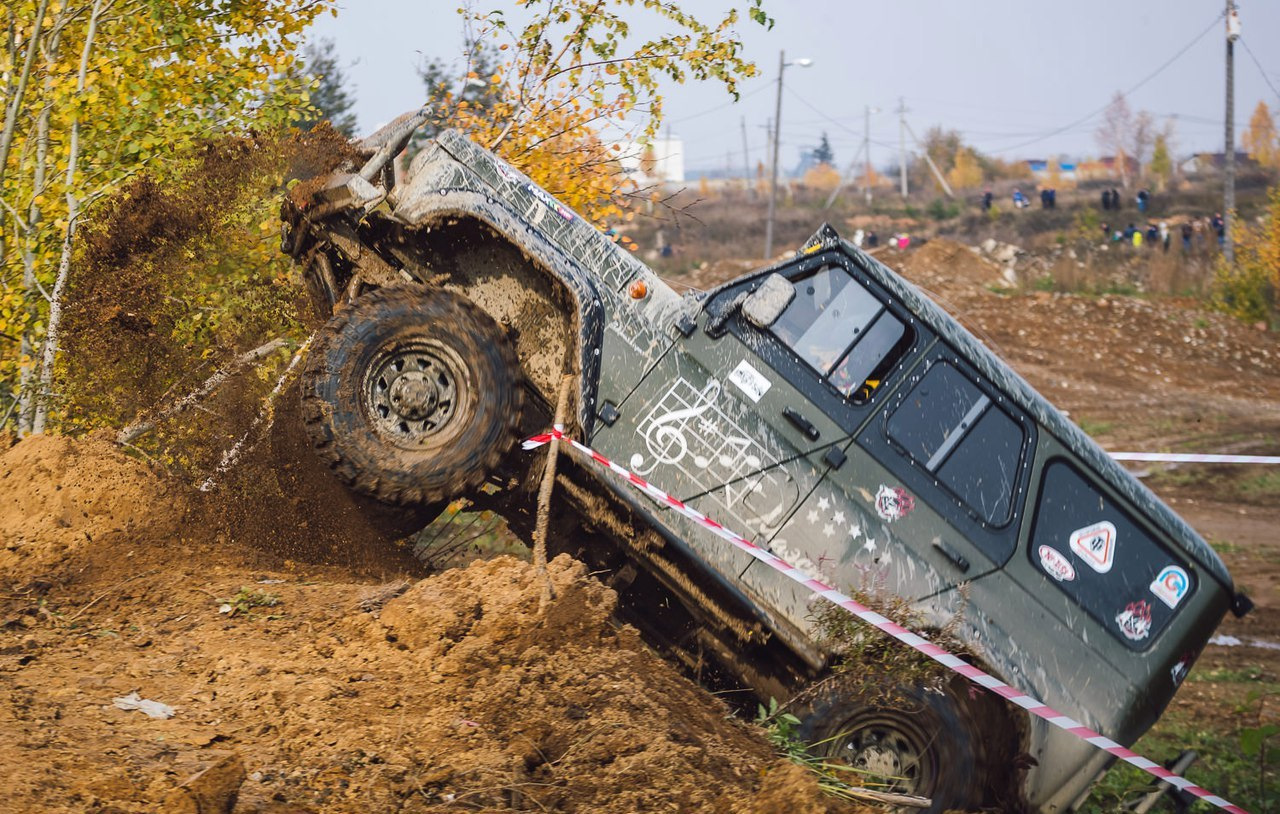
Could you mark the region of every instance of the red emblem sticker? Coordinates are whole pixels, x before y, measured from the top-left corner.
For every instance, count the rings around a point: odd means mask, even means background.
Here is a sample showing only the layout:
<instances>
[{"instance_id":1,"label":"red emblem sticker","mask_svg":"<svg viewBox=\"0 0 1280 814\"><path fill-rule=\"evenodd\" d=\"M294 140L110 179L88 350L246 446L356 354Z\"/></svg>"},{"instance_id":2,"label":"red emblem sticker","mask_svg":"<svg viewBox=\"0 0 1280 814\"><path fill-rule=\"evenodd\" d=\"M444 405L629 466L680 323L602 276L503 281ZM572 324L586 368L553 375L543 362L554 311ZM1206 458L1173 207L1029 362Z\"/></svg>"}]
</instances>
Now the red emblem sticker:
<instances>
[{"instance_id":1,"label":"red emblem sticker","mask_svg":"<svg viewBox=\"0 0 1280 814\"><path fill-rule=\"evenodd\" d=\"M915 499L901 487L892 487L881 485L875 497L874 505L877 513L881 519L890 522L906 517L915 507Z\"/></svg>"},{"instance_id":2,"label":"red emblem sticker","mask_svg":"<svg viewBox=\"0 0 1280 814\"><path fill-rule=\"evenodd\" d=\"M1071 550L1091 568L1098 573L1108 573L1113 565L1116 543L1116 527L1107 520L1074 531L1069 538Z\"/></svg>"},{"instance_id":3,"label":"red emblem sticker","mask_svg":"<svg viewBox=\"0 0 1280 814\"><path fill-rule=\"evenodd\" d=\"M1149 635L1152 623L1151 606L1144 600L1128 603L1124 611L1116 616L1116 621L1123 635L1130 640L1137 641L1144 639Z\"/></svg>"},{"instance_id":4,"label":"red emblem sticker","mask_svg":"<svg viewBox=\"0 0 1280 814\"><path fill-rule=\"evenodd\" d=\"M1067 556L1047 545L1041 545L1038 550L1040 562L1044 570L1057 581L1064 582L1074 581L1077 572Z\"/></svg>"}]
</instances>

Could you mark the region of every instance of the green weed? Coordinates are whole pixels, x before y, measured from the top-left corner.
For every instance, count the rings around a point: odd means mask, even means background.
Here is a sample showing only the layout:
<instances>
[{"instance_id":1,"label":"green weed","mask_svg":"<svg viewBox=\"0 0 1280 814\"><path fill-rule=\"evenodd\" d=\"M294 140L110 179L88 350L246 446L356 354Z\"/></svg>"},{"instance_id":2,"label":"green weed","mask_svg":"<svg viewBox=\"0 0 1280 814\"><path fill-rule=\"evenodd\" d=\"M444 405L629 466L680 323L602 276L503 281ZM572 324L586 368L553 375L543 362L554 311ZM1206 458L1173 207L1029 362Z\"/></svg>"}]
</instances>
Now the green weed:
<instances>
[{"instance_id":1,"label":"green weed","mask_svg":"<svg viewBox=\"0 0 1280 814\"><path fill-rule=\"evenodd\" d=\"M274 607L280 604L280 599L276 596L258 589L252 589L243 585L232 597L216 599L220 606L219 612L234 617L239 616L252 619L259 615L255 612L260 608ZM281 618L277 615L269 615L268 619Z\"/></svg>"}]
</instances>

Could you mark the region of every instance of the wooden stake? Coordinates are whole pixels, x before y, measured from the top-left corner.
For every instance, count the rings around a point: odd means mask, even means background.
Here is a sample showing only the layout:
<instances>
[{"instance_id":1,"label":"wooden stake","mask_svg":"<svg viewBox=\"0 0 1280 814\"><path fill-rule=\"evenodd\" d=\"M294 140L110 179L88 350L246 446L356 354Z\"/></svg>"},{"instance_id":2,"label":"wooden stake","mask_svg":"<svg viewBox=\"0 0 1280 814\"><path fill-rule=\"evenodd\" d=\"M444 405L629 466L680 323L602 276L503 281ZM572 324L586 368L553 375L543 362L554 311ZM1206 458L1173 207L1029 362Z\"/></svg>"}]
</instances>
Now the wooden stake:
<instances>
[{"instance_id":1,"label":"wooden stake","mask_svg":"<svg viewBox=\"0 0 1280 814\"><path fill-rule=\"evenodd\" d=\"M549 522L550 502L554 485L556 464L558 456L559 438L552 438L549 444L547 459L539 492L534 541L533 560L536 572L543 577L543 588L539 609L541 613L553 597L553 590L547 570L547 554L546 545ZM563 428L571 387L575 378L571 373L563 376L554 417L554 426L559 429Z\"/></svg>"}]
</instances>

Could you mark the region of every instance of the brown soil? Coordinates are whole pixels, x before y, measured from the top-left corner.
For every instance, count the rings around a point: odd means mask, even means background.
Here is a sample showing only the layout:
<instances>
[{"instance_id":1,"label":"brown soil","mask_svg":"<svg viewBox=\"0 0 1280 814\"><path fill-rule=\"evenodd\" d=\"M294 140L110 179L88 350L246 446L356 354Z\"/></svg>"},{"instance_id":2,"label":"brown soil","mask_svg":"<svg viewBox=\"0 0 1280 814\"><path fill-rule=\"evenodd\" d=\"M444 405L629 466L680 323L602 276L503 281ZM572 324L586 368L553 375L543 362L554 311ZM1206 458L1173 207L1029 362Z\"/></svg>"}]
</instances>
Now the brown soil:
<instances>
[{"instance_id":1,"label":"brown soil","mask_svg":"<svg viewBox=\"0 0 1280 814\"><path fill-rule=\"evenodd\" d=\"M323 566L261 537L262 523L233 527L241 511L210 525L207 507L186 508L179 491L102 440L34 437L11 448L2 457L3 596L0 610L0 765L24 768L0 788L0 811L218 811L238 791L235 812L522 810L595 811L827 811L811 776L777 760L759 731L732 718L727 707L675 672L641 644L635 631L610 621L617 596L565 556L547 568L556 599L539 611L542 578L526 563L504 556L414 582L387 536L381 537L383 577L368 582L373 548L341 567ZM177 710L169 720L117 708L112 700L133 692Z\"/></svg>"}]
</instances>

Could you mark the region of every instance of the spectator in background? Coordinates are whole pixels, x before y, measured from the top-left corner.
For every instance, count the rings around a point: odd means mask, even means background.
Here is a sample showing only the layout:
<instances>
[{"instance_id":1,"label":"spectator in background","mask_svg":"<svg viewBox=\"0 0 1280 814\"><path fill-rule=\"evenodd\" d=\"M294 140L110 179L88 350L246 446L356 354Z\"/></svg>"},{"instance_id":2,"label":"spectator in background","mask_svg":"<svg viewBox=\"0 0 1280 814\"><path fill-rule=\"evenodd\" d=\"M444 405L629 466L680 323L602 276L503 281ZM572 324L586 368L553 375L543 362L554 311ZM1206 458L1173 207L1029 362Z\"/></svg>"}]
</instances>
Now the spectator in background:
<instances>
[{"instance_id":1,"label":"spectator in background","mask_svg":"<svg viewBox=\"0 0 1280 814\"><path fill-rule=\"evenodd\" d=\"M1190 220L1182 224L1180 231L1183 251L1189 253L1192 246L1192 239L1194 230Z\"/></svg>"},{"instance_id":2,"label":"spectator in background","mask_svg":"<svg viewBox=\"0 0 1280 814\"><path fill-rule=\"evenodd\" d=\"M1104 189L1101 194L1101 206L1104 211L1109 211L1111 208L1111 197L1109 189Z\"/></svg>"},{"instance_id":3,"label":"spectator in background","mask_svg":"<svg viewBox=\"0 0 1280 814\"><path fill-rule=\"evenodd\" d=\"M1131 223L1130 228L1132 231L1131 239L1132 245L1135 249L1142 247L1144 238L1142 230L1135 228Z\"/></svg>"},{"instance_id":4,"label":"spectator in background","mask_svg":"<svg viewBox=\"0 0 1280 814\"><path fill-rule=\"evenodd\" d=\"M1056 209L1056 188L1049 188L1048 193L1048 209Z\"/></svg>"},{"instance_id":5,"label":"spectator in background","mask_svg":"<svg viewBox=\"0 0 1280 814\"><path fill-rule=\"evenodd\" d=\"M1171 234L1168 223L1162 220L1159 225L1159 234L1163 252L1167 253L1169 251L1171 238Z\"/></svg>"},{"instance_id":6,"label":"spectator in background","mask_svg":"<svg viewBox=\"0 0 1280 814\"><path fill-rule=\"evenodd\" d=\"M1122 241L1131 244L1133 241L1134 236L1137 231L1134 224L1130 223L1126 229L1122 232Z\"/></svg>"},{"instance_id":7,"label":"spectator in background","mask_svg":"<svg viewBox=\"0 0 1280 814\"><path fill-rule=\"evenodd\" d=\"M863 229L859 228L854 232L853 242L856 247L862 248L866 235Z\"/></svg>"},{"instance_id":8,"label":"spectator in background","mask_svg":"<svg viewBox=\"0 0 1280 814\"><path fill-rule=\"evenodd\" d=\"M1114 187L1110 191L1112 209L1118 211L1122 208L1119 192Z\"/></svg>"},{"instance_id":9,"label":"spectator in background","mask_svg":"<svg viewBox=\"0 0 1280 814\"><path fill-rule=\"evenodd\" d=\"M1040 200L1042 209L1049 209L1049 191L1047 187L1042 187L1040 190Z\"/></svg>"},{"instance_id":10,"label":"spectator in background","mask_svg":"<svg viewBox=\"0 0 1280 814\"><path fill-rule=\"evenodd\" d=\"M993 194L989 187L984 192L981 202L981 207L984 212L990 211L993 203Z\"/></svg>"},{"instance_id":11,"label":"spectator in background","mask_svg":"<svg viewBox=\"0 0 1280 814\"><path fill-rule=\"evenodd\" d=\"M873 230L868 230L866 234L866 244L868 248L874 248L878 246L878 236Z\"/></svg>"},{"instance_id":12,"label":"spectator in background","mask_svg":"<svg viewBox=\"0 0 1280 814\"><path fill-rule=\"evenodd\" d=\"M1012 201L1015 208L1020 209L1024 208L1030 203L1020 189L1015 188L1012 194Z\"/></svg>"},{"instance_id":13,"label":"spectator in background","mask_svg":"<svg viewBox=\"0 0 1280 814\"><path fill-rule=\"evenodd\" d=\"M1109 239L1112 235L1112 231L1109 224L1106 222L1101 223L1101 229L1105 239Z\"/></svg>"},{"instance_id":14,"label":"spectator in background","mask_svg":"<svg viewBox=\"0 0 1280 814\"><path fill-rule=\"evenodd\" d=\"M1145 239L1149 247L1154 247L1154 246L1159 238L1159 231L1154 222L1149 222L1146 232Z\"/></svg>"},{"instance_id":15,"label":"spectator in background","mask_svg":"<svg viewBox=\"0 0 1280 814\"><path fill-rule=\"evenodd\" d=\"M1211 221L1211 226L1217 237L1217 242L1220 247L1224 245L1225 241L1225 222L1220 213L1215 213Z\"/></svg>"},{"instance_id":16,"label":"spectator in background","mask_svg":"<svg viewBox=\"0 0 1280 814\"><path fill-rule=\"evenodd\" d=\"M1139 212L1145 214L1148 208L1150 199L1150 192L1145 187L1136 194L1136 201Z\"/></svg>"}]
</instances>

